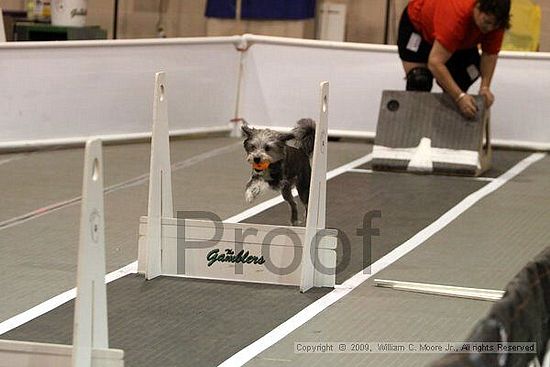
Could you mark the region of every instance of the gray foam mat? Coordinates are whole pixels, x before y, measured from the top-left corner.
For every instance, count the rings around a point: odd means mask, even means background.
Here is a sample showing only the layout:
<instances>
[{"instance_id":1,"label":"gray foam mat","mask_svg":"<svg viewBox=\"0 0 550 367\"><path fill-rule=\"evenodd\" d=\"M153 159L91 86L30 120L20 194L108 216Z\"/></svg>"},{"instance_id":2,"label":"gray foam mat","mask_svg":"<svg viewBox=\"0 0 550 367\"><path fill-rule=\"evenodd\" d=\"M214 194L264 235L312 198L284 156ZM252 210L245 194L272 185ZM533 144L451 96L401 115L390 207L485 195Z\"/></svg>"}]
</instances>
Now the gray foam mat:
<instances>
[{"instance_id":1,"label":"gray foam mat","mask_svg":"<svg viewBox=\"0 0 550 367\"><path fill-rule=\"evenodd\" d=\"M375 367L428 366L431 361L440 358L443 354L388 353L376 354L350 353L315 353L294 354L296 342L336 342L345 341L383 343L394 341L403 342L463 341L472 331L478 321L486 315L493 303L475 300L398 291L374 286L374 278L450 285L488 289L503 289L518 272L550 243L548 224L550 220L550 179L550 156L533 165L493 193L485 197L414 250L406 254L356 288L347 296L339 301L271 347L262 352L244 366L250 367L301 366L325 367L338 365Z\"/></svg>"},{"instance_id":2,"label":"gray foam mat","mask_svg":"<svg viewBox=\"0 0 550 367\"><path fill-rule=\"evenodd\" d=\"M129 275L111 283L107 287L110 347L123 349L125 353L125 367L215 366L262 336L328 292L328 289L314 289L302 295L295 287L242 283L235 283L162 277L147 281L140 275ZM72 325L74 302L71 301L28 323L1 336L6 339L67 344L72 344Z\"/></svg>"},{"instance_id":3,"label":"gray foam mat","mask_svg":"<svg viewBox=\"0 0 550 367\"><path fill-rule=\"evenodd\" d=\"M486 182L470 180L458 180L452 177L438 176L404 175L388 173L365 174L361 173L348 173L328 181L327 189L327 228L337 228L347 240L340 240L337 248L338 260L336 282L340 284L369 265L368 260L375 261L383 256L427 226L469 194L484 186ZM244 221L250 223L263 223L277 225L286 224L289 220L289 209L285 202ZM373 211L379 211L382 217L373 219L371 227L379 229L379 235L372 237L370 256L364 249L363 237L357 235L358 228L362 228L363 217Z\"/></svg>"},{"instance_id":4,"label":"gray foam mat","mask_svg":"<svg viewBox=\"0 0 550 367\"><path fill-rule=\"evenodd\" d=\"M313 289L303 295L294 287L196 280L163 277L148 281L137 275L129 275L108 285L110 346L126 350L126 367L155 366L210 366L217 365L262 336L328 292L328 289ZM467 195L483 186L486 182L442 176L429 176L383 173L368 174L358 173L347 173L328 181L327 200L327 226L338 228L348 235L351 246L339 248L339 265L336 282L341 282L363 269L362 239L356 233L364 214L371 210L381 210L382 217L374 220L374 228L380 228L380 236L374 237L372 245L372 261L376 260L432 222ZM72 334L72 318L74 303L68 302L60 307L3 335L2 338L56 343L70 343ZM246 220L250 222L284 224L288 219L288 208L284 203Z\"/></svg>"}]
</instances>

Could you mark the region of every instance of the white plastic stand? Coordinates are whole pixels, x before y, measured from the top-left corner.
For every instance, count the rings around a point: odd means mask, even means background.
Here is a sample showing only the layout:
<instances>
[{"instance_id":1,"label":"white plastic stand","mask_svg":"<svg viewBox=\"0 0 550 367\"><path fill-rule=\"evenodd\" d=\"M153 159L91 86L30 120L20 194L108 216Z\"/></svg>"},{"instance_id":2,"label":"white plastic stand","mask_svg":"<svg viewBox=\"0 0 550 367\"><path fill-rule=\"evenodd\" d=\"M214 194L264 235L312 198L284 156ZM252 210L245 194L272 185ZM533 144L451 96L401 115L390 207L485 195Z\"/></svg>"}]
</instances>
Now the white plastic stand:
<instances>
[{"instance_id":1,"label":"white plastic stand","mask_svg":"<svg viewBox=\"0 0 550 367\"><path fill-rule=\"evenodd\" d=\"M337 230L325 230L326 202L326 179L328 83L321 83L321 114L316 131L309 202L308 216L305 227L274 226L258 224L230 223L191 219L177 219L173 216L165 77L164 73L156 73L155 91L148 213L147 217L140 218L138 253L138 272L144 272L147 280L162 275L180 276L197 278L290 285L299 286L302 293L313 287L334 287L335 281ZM232 257L239 261L226 261ZM215 256L218 260L212 262Z\"/></svg>"},{"instance_id":2,"label":"white plastic stand","mask_svg":"<svg viewBox=\"0 0 550 367\"><path fill-rule=\"evenodd\" d=\"M90 365L92 348L108 348L107 308L105 278L105 249L104 226L103 183L103 166L101 141L97 140L87 141L84 170L78 257L77 296L75 303L75 309L73 339L73 366Z\"/></svg>"},{"instance_id":3,"label":"white plastic stand","mask_svg":"<svg viewBox=\"0 0 550 367\"><path fill-rule=\"evenodd\" d=\"M0 366L21 367L66 367L124 367L123 350L109 349L108 342L107 308L105 278L105 249L104 226L103 185L103 169L101 140L90 140L86 145L83 184L77 278L77 295L75 303L75 310L73 336L73 346L67 345L0 340Z\"/></svg>"},{"instance_id":4,"label":"white plastic stand","mask_svg":"<svg viewBox=\"0 0 550 367\"><path fill-rule=\"evenodd\" d=\"M1 7L0 10L0 43L5 42L6 42L6 37L4 25L3 18L3 12Z\"/></svg>"},{"instance_id":5,"label":"white plastic stand","mask_svg":"<svg viewBox=\"0 0 550 367\"><path fill-rule=\"evenodd\" d=\"M400 281L391 280L375 279L374 282L376 286L380 287L389 288L397 290L414 292L427 294L448 296L453 297L487 301L499 301L503 296L505 291L498 290L484 289L454 286L434 284Z\"/></svg>"},{"instance_id":6,"label":"white plastic stand","mask_svg":"<svg viewBox=\"0 0 550 367\"><path fill-rule=\"evenodd\" d=\"M316 127L312 167L312 172L310 184L310 191L308 205L308 215L306 221L306 228L304 246L304 254L308 254L312 253L311 246L319 232L325 229L326 209L326 185L328 134L328 102L329 82L323 82L320 86L320 117ZM315 285L316 271L318 265L314 263L316 256L303 256L303 263L301 276L300 291L305 292ZM334 263L336 263L336 255L334 252Z\"/></svg>"},{"instance_id":7,"label":"white plastic stand","mask_svg":"<svg viewBox=\"0 0 550 367\"><path fill-rule=\"evenodd\" d=\"M166 95L166 78L164 72L156 72L153 109L153 130L151 146L150 174L148 204L148 220L147 231L150 235L147 239L145 251L141 245L138 249L138 271L145 272L147 279L152 279L165 272L176 272L175 268L169 266L170 262L168 259L175 258L176 254L168 250L162 251L162 232L161 217L173 217L174 213L173 208L171 178L171 171L169 137L168 110ZM140 267L146 263L146 270ZM164 263L161 257L165 258Z\"/></svg>"}]
</instances>

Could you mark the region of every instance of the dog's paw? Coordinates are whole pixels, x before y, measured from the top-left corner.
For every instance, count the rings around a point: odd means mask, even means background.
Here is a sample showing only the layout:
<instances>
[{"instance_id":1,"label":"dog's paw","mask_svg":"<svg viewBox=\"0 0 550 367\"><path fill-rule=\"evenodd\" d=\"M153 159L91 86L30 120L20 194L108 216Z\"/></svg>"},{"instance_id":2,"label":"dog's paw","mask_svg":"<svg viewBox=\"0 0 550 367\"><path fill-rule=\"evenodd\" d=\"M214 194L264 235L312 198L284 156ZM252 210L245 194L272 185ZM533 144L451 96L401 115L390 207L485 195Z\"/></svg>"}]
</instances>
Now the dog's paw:
<instances>
[{"instance_id":1,"label":"dog's paw","mask_svg":"<svg viewBox=\"0 0 550 367\"><path fill-rule=\"evenodd\" d=\"M248 185L245 192L245 200L249 203L251 202L266 189L267 185L264 181L257 180Z\"/></svg>"},{"instance_id":2,"label":"dog's paw","mask_svg":"<svg viewBox=\"0 0 550 367\"><path fill-rule=\"evenodd\" d=\"M246 202L251 203L261 192L261 188L257 185L251 185L245 192L245 198Z\"/></svg>"},{"instance_id":3,"label":"dog's paw","mask_svg":"<svg viewBox=\"0 0 550 367\"><path fill-rule=\"evenodd\" d=\"M299 220L293 220L295 221L291 221L291 225L294 226L303 226L305 225L304 222L303 222Z\"/></svg>"},{"instance_id":4,"label":"dog's paw","mask_svg":"<svg viewBox=\"0 0 550 367\"><path fill-rule=\"evenodd\" d=\"M253 190L247 190L245 193L245 199L247 203L251 203L255 198L257 195L255 196L251 191Z\"/></svg>"}]
</instances>

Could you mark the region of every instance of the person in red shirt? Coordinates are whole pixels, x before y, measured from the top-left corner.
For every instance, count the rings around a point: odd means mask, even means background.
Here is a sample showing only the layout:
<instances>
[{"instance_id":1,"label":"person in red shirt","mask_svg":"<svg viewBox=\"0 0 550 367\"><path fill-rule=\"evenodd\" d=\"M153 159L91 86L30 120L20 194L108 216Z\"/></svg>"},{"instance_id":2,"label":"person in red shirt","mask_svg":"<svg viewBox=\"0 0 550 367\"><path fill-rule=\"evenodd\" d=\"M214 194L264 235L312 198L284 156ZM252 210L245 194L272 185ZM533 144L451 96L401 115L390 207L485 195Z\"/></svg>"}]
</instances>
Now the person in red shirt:
<instances>
[{"instance_id":1,"label":"person in red shirt","mask_svg":"<svg viewBox=\"0 0 550 367\"><path fill-rule=\"evenodd\" d=\"M469 118L473 118L477 110L474 98L466 93L469 88L481 75L481 85L479 94L483 96L487 107L493 105L494 97L490 89L491 80L495 69L505 29L510 28L510 0L410 0L401 17L398 34L398 50L407 78L407 90L431 91L434 76L438 83L455 101L462 114ZM478 48L481 44L481 57Z\"/></svg>"}]
</instances>

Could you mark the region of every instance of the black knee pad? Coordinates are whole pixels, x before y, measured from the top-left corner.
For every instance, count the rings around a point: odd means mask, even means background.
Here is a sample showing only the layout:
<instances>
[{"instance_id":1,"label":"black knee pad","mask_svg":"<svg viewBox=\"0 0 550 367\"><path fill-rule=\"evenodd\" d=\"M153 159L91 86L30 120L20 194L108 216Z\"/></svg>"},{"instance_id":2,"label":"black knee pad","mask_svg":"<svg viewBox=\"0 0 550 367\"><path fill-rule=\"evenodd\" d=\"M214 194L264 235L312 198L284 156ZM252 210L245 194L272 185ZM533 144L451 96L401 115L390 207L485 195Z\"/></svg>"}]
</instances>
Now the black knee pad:
<instances>
[{"instance_id":1,"label":"black knee pad","mask_svg":"<svg viewBox=\"0 0 550 367\"><path fill-rule=\"evenodd\" d=\"M408 72L407 76L406 91L431 91L433 84L433 76L429 69L422 67L417 67L412 69Z\"/></svg>"}]
</instances>

